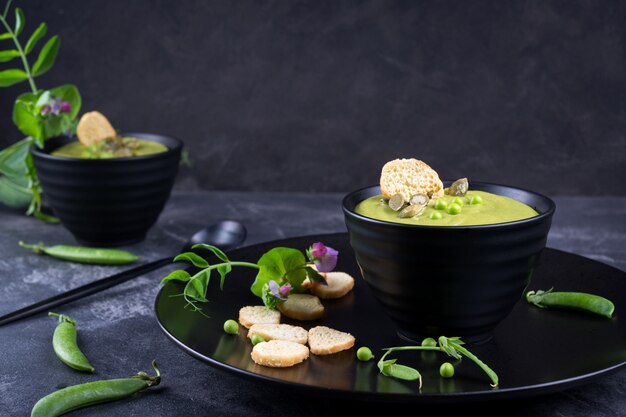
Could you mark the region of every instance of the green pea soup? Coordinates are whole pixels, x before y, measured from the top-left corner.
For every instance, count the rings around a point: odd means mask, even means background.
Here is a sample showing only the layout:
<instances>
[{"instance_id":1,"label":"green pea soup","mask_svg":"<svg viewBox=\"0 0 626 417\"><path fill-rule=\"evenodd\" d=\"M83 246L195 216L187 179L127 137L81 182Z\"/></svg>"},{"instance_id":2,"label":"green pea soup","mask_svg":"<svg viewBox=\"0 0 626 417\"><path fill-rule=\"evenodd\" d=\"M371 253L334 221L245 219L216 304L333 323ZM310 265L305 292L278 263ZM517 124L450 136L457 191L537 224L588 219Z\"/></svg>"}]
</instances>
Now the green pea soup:
<instances>
[{"instance_id":1,"label":"green pea soup","mask_svg":"<svg viewBox=\"0 0 626 417\"><path fill-rule=\"evenodd\" d=\"M469 190L464 197L445 196L439 199L433 199L419 216L408 218L398 218L398 212L393 211L386 202L382 201L382 195L377 195L366 199L357 204L355 208L355 213L368 217L389 222L407 224L429 226L468 226L494 224L515 221L529 218L539 215L537 211L525 204L511 198L482 191ZM450 214L447 208L453 203L453 199L457 199L454 203L460 204L462 210L457 214ZM471 204L472 200L474 203L481 201L476 204ZM438 201L446 203L437 204Z\"/></svg>"},{"instance_id":2,"label":"green pea soup","mask_svg":"<svg viewBox=\"0 0 626 417\"><path fill-rule=\"evenodd\" d=\"M78 141L73 141L58 148L50 153L54 156L58 156L72 158L97 159L112 158L112 156L97 152L90 152L88 147ZM158 142L134 138L136 145L132 150L132 156L141 156L155 154L165 152L169 149L166 146Z\"/></svg>"}]
</instances>

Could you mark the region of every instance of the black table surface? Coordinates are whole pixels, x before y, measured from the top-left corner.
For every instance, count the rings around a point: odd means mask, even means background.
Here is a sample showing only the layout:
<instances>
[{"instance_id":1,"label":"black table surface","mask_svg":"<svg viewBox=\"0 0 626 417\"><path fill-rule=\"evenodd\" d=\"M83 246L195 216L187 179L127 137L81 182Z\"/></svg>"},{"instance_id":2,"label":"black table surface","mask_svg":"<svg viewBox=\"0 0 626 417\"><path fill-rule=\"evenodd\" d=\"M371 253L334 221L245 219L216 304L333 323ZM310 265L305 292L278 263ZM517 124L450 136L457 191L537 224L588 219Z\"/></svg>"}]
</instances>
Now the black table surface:
<instances>
[{"instance_id":1,"label":"black table surface","mask_svg":"<svg viewBox=\"0 0 626 417\"><path fill-rule=\"evenodd\" d=\"M56 321L42 314L0 328L0 416L27 416L37 399L58 388L99 379L129 376L141 370L150 371L150 360L157 359L163 373L162 385L135 398L75 411L72 416L146 415L157 416L245 415L306 416L339 414L344 407L363 407L386 414L402 410L400 406L348 402L287 391L272 384L249 381L207 366L188 356L172 344L160 330L153 313L153 305L160 278L176 267L167 267L125 284L68 305L58 310L78 320L80 345L98 370L92 375L78 374L59 362L52 351L51 337ZM190 234L204 225L228 218L242 221L249 230L247 244L308 234L321 234L345 230L339 194L302 194L217 192L174 193L156 225L152 228L144 242L128 247L147 261L177 253ZM128 268L79 265L29 253L18 247L17 242L75 243L70 234L60 226L46 225L8 209L0 209L0 315L54 294ZM547 246L579 254L626 270L626 197L556 197L557 209ZM551 395L522 400L469 404L464 406L410 407L417 412L465 412L474 410L490 415L501 411L511 416L626 416L626 370L621 370L597 382Z\"/></svg>"}]
</instances>

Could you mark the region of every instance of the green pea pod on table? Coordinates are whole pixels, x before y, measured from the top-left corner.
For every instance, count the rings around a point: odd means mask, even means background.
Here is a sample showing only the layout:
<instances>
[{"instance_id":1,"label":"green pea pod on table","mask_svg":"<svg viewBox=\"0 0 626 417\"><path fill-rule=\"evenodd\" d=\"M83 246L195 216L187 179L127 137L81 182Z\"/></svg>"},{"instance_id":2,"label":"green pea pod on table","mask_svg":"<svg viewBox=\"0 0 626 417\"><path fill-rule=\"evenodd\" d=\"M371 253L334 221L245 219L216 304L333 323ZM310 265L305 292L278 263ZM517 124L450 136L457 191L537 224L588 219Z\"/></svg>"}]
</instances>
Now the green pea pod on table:
<instances>
[{"instance_id":1,"label":"green pea pod on table","mask_svg":"<svg viewBox=\"0 0 626 417\"><path fill-rule=\"evenodd\" d=\"M161 379L161 374L154 360L152 366L156 374L155 376L150 376L144 372L139 372L136 376L125 378L96 381L67 387L58 391L52 393L40 399L34 406L31 413L31 417L56 417L77 409L101 403L113 401L128 397L140 391L159 384Z\"/></svg>"},{"instance_id":2,"label":"green pea pod on table","mask_svg":"<svg viewBox=\"0 0 626 417\"><path fill-rule=\"evenodd\" d=\"M142 258L124 250L86 247L69 245L58 245L47 247L41 242L31 245L20 241L19 244L21 247L29 249L38 254L45 254L63 260L82 263L106 265L123 265L132 263Z\"/></svg>"},{"instance_id":3,"label":"green pea pod on table","mask_svg":"<svg viewBox=\"0 0 626 417\"><path fill-rule=\"evenodd\" d=\"M551 289L546 291L540 290L536 291L529 291L526 295L527 302L536 306L543 308L550 307L572 309L583 311L602 316L610 319L614 312L614 304L609 300L600 296L592 294L577 292L555 292Z\"/></svg>"},{"instance_id":4,"label":"green pea pod on table","mask_svg":"<svg viewBox=\"0 0 626 417\"><path fill-rule=\"evenodd\" d=\"M78 371L92 373L95 369L87 358L78 347L77 342L77 337L76 322L68 316L51 312L48 315L58 317L59 323L56 328L53 335L53 348L55 353L59 359L70 367Z\"/></svg>"}]
</instances>

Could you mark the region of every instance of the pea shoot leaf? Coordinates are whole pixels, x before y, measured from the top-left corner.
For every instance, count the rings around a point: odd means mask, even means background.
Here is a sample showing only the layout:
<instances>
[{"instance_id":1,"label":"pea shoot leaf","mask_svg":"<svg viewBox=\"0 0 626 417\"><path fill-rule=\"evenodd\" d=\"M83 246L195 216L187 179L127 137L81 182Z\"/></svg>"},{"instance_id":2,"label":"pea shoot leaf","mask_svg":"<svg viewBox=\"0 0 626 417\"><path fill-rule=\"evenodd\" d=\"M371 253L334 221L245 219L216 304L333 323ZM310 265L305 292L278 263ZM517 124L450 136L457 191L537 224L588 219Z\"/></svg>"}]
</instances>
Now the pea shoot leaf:
<instances>
[{"instance_id":1,"label":"pea shoot leaf","mask_svg":"<svg viewBox=\"0 0 626 417\"><path fill-rule=\"evenodd\" d=\"M173 262L177 262L181 261L188 262L199 268L206 268L210 265L206 260L193 252L185 252L176 256L173 260Z\"/></svg>"},{"instance_id":2,"label":"pea shoot leaf","mask_svg":"<svg viewBox=\"0 0 626 417\"><path fill-rule=\"evenodd\" d=\"M229 260L225 253L222 250L215 246L207 244L201 243L203 244L197 244L192 246L192 249L197 249L199 248L208 250L217 256L221 261L225 262L229 262Z\"/></svg>"},{"instance_id":3,"label":"pea shoot leaf","mask_svg":"<svg viewBox=\"0 0 626 417\"><path fill-rule=\"evenodd\" d=\"M185 282L189 281L191 277L189 273L187 271L183 270L176 270L171 273L165 277L161 280L160 285L164 285L166 283L170 281L180 281Z\"/></svg>"},{"instance_id":4,"label":"pea shoot leaf","mask_svg":"<svg viewBox=\"0 0 626 417\"><path fill-rule=\"evenodd\" d=\"M12 34L9 32L5 32L7 33L0 34L0 40L5 40L10 39L12 38Z\"/></svg>"},{"instance_id":5,"label":"pea shoot leaf","mask_svg":"<svg viewBox=\"0 0 626 417\"><path fill-rule=\"evenodd\" d=\"M24 49L25 53L28 54L33 50L38 42L47 32L47 27L46 23L41 23L37 29L33 33L29 39Z\"/></svg>"},{"instance_id":6,"label":"pea shoot leaf","mask_svg":"<svg viewBox=\"0 0 626 417\"><path fill-rule=\"evenodd\" d=\"M56 35L51 38L48 41L41 50L36 61L32 68L32 72L34 77L42 75L48 71L53 65L56 59L60 44L60 38Z\"/></svg>"},{"instance_id":7,"label":"pea shoot leaf","mask_svg":"<svg viewBox=\"0 0 626 417\"><path fill-rule=\"evenodd\" d=\"M305 271L307 275L307 276L311 282L318 282L324 284L326 284L326 280L324 276L322 275L317 271L311 267L304 267Z\"/></svg>"},{"instance_id":8,"label":"pea shoot leaf","mask_svg":"<svg viewBox=\"0 0 626 417\"><path fill-rule=\"evenodd\" d=\"M207 302L206 295L211 271L208 269L206 269L201 271L192 277L190 279L185 287L184 292L185 299L202 302Z\"/></svg>"},{"instance_id":9,"label":"pea shoot leaf","mask_svg":"<svg viewBox=\"0 0 626 417\"><path fill-rule=\"evenodd\" d=\"M19 51L15 50L7 50L3 51L0 51L0 62L7 62L12 60L15 58L19 57L20 55Z\"/></svg>"},{"instance_id":10,"label":"pea shoot leaf","mask_svg":"<svg viewBox=\"0 0 626 417\"><path fill-rule=\"evenodd\" d=\"M7 70L0 71L0 87L6 87L11 86L27 79L27 74L23 70L19 69L9 69Z\"/></svg>"},{"instance_id":11,"label":"pea shoot leaf","mask_svg":"<svg viewBox=\"0 0 626 417\"><path fill-rule=\"evenodd\" d=\"M306 272L304 268L306 264L306 260L302 252L295 249L282 247L278 247L272 249L264 254L257 263L260 268L255 280L251 287L251 291L257 296L262 298L263 292L263 286L273 280L280 282L283 277L290 283L295 292L302 292L302 283L306 277Z\"/></svg>"},{"instance_id":12,"label":"pea shoot leaf","mask_svg":"<svg viewBox=\"0 0 626 417\"><path fill-rule=\"evenodd\" d=\"M19 36L24 28L25 22L25 17L23 12L18 6L15 10L15 21L14 32L16 37Z\"/></svg>"}]
</instances>

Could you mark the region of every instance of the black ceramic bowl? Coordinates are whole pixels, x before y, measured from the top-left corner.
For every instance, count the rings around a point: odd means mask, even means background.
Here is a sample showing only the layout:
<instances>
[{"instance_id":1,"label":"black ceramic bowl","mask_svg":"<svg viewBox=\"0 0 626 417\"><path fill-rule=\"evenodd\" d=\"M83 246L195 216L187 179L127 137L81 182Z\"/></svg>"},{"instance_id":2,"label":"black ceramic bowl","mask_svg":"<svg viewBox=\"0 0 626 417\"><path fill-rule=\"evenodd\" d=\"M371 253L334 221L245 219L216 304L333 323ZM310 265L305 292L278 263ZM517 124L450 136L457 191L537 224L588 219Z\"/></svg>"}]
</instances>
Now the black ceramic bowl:
<instances>
[{"instance_id":1,"label":"black ceramic bowl","mask_svg":"<svg viewBox=\"0 0 626 417\"><path fill-rule=\"evenodd\" d=\"M375 296L398 326L399 336L419 343L424 337L459 336L470 342L480 342L490 338L496 325L506 317L522 296L545 245L555 207L551 199L533 192L507 186L472 182L471 188L509 197L527 204L539 213L537 217L506 223L475 226L423 226L394 223L374 219L354 213L355 207L360 201L381 193L377 185L349 193L343 200L343 209L351 243L365 280Z\"/></svg>"},{"instance_id":2,"label":"black ceramic bowl","mask_svg":"<svg viewBox=\"0 0 626 417\"><path fill-rule=\"evenodd\" d=\"M56 138L48 140L44 149L34 148L32 152L34 162L46 197L54 213L81 244L93 246L117 246L134 243L144 239L147 231L155 222L169 197L178 169L182 145L178 139L160 135L141 133L125 133L124 135L161 143L169 147L167 152L150 155L126 158L102 159L84 159L53 156L49 153L62 145L76 139L64 138Z\"/></svg>"}]
</instances>

